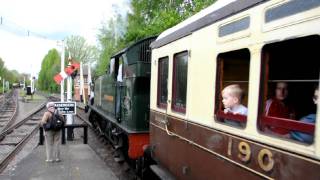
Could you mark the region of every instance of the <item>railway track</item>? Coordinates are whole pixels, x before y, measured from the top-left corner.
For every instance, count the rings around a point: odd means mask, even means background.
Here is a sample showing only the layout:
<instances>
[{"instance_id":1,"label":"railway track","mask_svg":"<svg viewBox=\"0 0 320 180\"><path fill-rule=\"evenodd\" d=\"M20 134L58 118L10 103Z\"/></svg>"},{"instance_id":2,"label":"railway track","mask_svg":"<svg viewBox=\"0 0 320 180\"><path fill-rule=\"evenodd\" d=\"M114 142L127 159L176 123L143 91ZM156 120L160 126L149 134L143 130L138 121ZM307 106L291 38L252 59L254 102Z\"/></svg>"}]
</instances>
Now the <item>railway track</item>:
<instances>
[{"instance_id":1,"label":"railway track","mask_svg":"<svg viewBox=\"0 0 320 180\"><path fill-rule=\"evenodd\" d=\"M25 118L14 124L14 119L17 112L17 107L15 113L11 118L13 122L10 123L10 125L3 129L0 133L0 175L10 163L23 148L34 135L38 132L39 128L39 123L43 115L46 110L46 103L50 101L57 101L58 99L52 96L47 96L47 101L36 107L33 111L26 114ZM16 90L14 93L16 101L16 108L18 105L18 94Z\"/></svg>"},{"instance_id":2,"label":"railway track","mask_svg":"<svg viewBox=\"0 0 320 180\"><path fill-rule=\"evenodd\" d=\"M119 179L131 179L140 179L137 175L134 169L130 164L130 163L126 161L118 162L115 159L117 153L118 153L107 139L98 131L93 128L92 124L88 121L88 117L89 113L85 113L83 107L77 106L77 117L78 122L75 123L84 123L88 125L88 144L98 155L112 170ZM81 130L73 132L79 134L78 136L82 136L82 131L79 131Z\"/></svg>"},{"instance_id":3,"label":"railway track","mask_svg":"<svg viewBox=\"0 0 320 180\"><path fill-rule=\"evenodd\" d=\"M32 112L30 112L27 116L26 114L26 118L2 131L0 134L0 174L4 171L7 166L15 156L33 136L38 131L39 127L39 122L41 119L43 114L46 110L45 105L47 103L44 103L39 106Z\"/></svg>"},{"instance_id":4,"label":"railway track","mask_svg":"<svg viewBox=\"0 0 320 180\"><path fill-rule=\"evenodd\" d=\"M1 105L0 106L0 132L2 132L9 128L14 122L18 109L18 91L15 89L12 90L12 91L7 94L3 95L0 101Z\"/></svg>"}]
</instances>

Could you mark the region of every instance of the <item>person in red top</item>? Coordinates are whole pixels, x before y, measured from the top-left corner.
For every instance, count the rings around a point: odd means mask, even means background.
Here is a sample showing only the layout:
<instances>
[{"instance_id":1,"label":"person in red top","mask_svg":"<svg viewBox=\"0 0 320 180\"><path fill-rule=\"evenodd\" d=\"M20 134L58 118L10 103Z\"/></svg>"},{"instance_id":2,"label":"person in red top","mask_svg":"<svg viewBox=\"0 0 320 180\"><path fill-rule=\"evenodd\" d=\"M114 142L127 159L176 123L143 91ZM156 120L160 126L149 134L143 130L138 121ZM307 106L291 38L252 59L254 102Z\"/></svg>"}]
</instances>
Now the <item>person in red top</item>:
<instances>
[{"instance_id":1,"label":"person in red top","mask_svg":"<svg viewBox=\"0 0 320 180\"><path fill-rule=\"evenodd\" d=\"M289 119L295 119L295 114L294 110L290 104L287 99L288 95L288 84L285 82L279 82L276 84L275 95L276 96L266 101L265 115L275 117ZM269 127L269 131L270 130L275 133L283 135L287 135L290 131L286 129L278 127Z\"/></svg>"}]
</instances>

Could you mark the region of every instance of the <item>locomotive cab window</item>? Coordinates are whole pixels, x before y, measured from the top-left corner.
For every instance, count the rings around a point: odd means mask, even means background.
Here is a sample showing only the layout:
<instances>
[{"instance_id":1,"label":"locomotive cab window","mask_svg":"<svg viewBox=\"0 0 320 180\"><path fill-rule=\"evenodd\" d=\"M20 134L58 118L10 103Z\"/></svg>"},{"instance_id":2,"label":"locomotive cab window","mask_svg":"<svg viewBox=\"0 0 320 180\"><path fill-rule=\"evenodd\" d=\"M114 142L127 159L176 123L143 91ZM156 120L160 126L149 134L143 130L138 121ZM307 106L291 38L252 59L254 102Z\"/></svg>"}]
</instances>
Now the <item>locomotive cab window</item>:
<instances>
[{"instance_id":1,"label":"locomotive cab window","mask_svg":"<svg viewBox=\"0 0 320 180\"><path fill-rule=\"evenodd\" d=\"M262 74L260 98L260 106L259 110L260 116L258 123L259 128L262 132L284 138L286 138L300 142L309 144L313 143L316 118L316 107L319 90L318 88L319 76L319 64L320 54L317 46L311 44L320 44L320 36L309 36L307 37L299 38L265 45L262 51Z\"/></svg>"},{"instance_id":2,"label":"locomotive cab window","mask_svg":"<svg viewBox=\"0 0 320 180\"><path fill-rule=\"evenodd\" d=\"M168 73L168 62L169 58L167 57L163 57L165 58L160 58L158 62L158 81L157 98L157 103L158 107L162 108L166 108L167 106L167 97L168 91L167 93Z\"/></svg>"},{"instance_id":3,"label":"locomotive cab window","mask_svg":"<svg viewBox=\"0 0 320 180\"><path fill-rule=\"evenodd\" d=\"M115 59L113 58L111 59L110 60L107 72L107 74L111 75L110 76L114 73L115 63Z\"/></svg>"},{"instance_id":4,"label":"locomotive cab window","mask_svg":"<svg viewBox=\"0 0 320 180\"><path fill-rule=\"evenodd\" d=\"M248 89L249 71L250 57L250 53L248 49L243 49L219 54L217 60L217 76L216 93L215 112L217 121L225 124L230 126L243 128L246 124L247 116L247 106L248 98L247 100Z\"/></svg>"},{"instance_id":5,"label":"locomotive cab window","mask_svg":"<svg viewBox=\"0 0 320 180\"><path fill-rule=\"evenodd\" d=\"M122 82L123 75L122 70L123 57L121 56L116 56L118 57L114 57L110 59L109 65L107 70L107 74L109 74L115 81L119 81Z\"/></svg>"},{"instance_id":6,"label":"locomotive cab window","mask_svg":"<svg viewBox=\"0 0 320 180\"><path fill-rule=\"evenodd\" d=\"M174 55L173 68L173 83L172 87L173 87L172 109L177 112L184 113L186 112L186 105L187 85L187 81L188 61L188 51L183 51L185 52L178 53Z\"/></svg>"}]
</instances>

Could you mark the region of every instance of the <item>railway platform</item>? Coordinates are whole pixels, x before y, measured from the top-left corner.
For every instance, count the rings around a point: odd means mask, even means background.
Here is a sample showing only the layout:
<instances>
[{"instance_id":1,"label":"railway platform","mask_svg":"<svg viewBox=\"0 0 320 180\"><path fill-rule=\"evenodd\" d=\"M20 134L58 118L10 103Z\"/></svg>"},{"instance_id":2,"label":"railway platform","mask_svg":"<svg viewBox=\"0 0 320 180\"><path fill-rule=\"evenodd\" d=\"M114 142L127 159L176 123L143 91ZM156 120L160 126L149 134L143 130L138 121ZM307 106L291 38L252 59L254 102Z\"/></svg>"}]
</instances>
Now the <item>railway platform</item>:
<instances>
[{"instance_id":1,"label":"railway platform","mask_svg":"<svg viewBox=\"0 0 320 180\"><path fill-rule=\"evenodd\" d=\"M80 135L79 133L75 133L75 137L72 141L68 141L60 146L61 160L60 162L45 162L46 156L45 145L37 145L40 141L39 137L40 133L36 133L25 146L23 151L22 151L17 155L15 157L5 170L5 171L0 174L0 180L54 180L58 179L61 180L84 180L91 179L100 180L104 179L112 180L119 179L106 163L96 153L90 146L84 143L85 135ZM22 97L20 92L19 95L19 110L16 116L16 123L21 121L33 112L46 104L46 98L41 95L34 95L32 99L28 97ZM36 118L41 118L40 116L36 116ZM82 130L78 130L83 134Z\"/></svg>"},{"instance_id":2,"label":"railway platform","mask_svg":"<svg viewBox=\"0 0 320 180\"><path fill-rule=\"evenodd\" d=\"M57 180L55 179L64 180L86 180L90 179L99 180L103 180L107 179L110 180L114 180L118 179L112 171L96 154L89 146L85 144L77 143L72 142L65 145L60 145L61 155L61 162L45 162L45 146L39 146L30 154L18 163L15 167L8 170L7 173L0 176L0 180L22 180L20 179L29 180Z\"/></svg>"}]
</instances>

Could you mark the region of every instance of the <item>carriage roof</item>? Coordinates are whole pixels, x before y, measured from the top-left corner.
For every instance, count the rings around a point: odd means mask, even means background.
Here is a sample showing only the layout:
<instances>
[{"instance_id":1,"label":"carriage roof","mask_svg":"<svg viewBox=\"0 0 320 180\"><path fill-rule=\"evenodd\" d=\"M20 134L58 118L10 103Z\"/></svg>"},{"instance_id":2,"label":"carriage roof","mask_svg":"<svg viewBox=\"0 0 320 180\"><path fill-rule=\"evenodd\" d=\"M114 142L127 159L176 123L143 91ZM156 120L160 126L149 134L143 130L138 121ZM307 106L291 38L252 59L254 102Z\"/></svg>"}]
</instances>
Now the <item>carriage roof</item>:
<instances>
[{"instance_id":1,"label":"carriage roof","mask_svg":"<svg viewBox=\"0 0 320 180\"><path fill-rule=\"evenodd\" d=\"M268 0L220 0L210 6L184 21L160 34L156 41L151 44L151 48L158 48L176 40L182 38L191 34L195 31L202 28L212 24L223 19L232 15L240 12L257 5Z\"/></svg>"},{"instance_id":2,"label":"carriage roof","mask_svg":"<svg viewBox=\"0 0 320 180\"><path fill-rule=\"evenodd\" d=\"M141 44L139 43L152 39L154 39L158 36L151 36L147 37L135 42L127 47L126 47L123 49L119 51L118 52L111 56L111 58L116 58L120 56L126 52L130 49L138 44Z\"/></svg>"}]
</instances>

